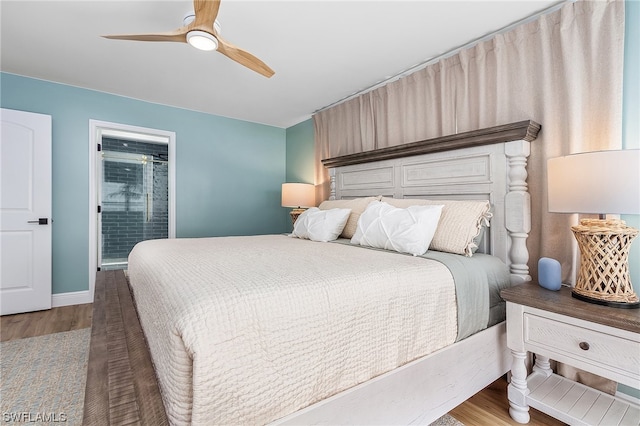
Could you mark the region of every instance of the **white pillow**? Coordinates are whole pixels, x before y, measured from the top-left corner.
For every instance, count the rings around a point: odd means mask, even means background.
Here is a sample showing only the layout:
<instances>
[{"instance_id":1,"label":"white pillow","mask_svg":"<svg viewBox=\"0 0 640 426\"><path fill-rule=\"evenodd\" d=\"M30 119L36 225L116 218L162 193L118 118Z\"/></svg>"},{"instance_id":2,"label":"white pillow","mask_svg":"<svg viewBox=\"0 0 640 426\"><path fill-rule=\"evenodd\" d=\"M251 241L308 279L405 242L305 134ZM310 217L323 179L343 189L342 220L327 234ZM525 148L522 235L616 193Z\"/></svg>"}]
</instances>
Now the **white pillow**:
<instances>
[{"instance_id":1,"label":"white pillow","mask_svg":"<svg viewBox=\"0 0 640 426\"><path fill-rule=\"evenodd\" d=\"M435 200L413 199L396 199L384 197L381 200L399 208L406 208L413 205L444 205L438 226L431 244L431 249L434 250L470 256L472 255L480 241L483 228L488 226L492 215L490 211L491 206L489 200Z\"/></svg>"},{"instance_id":2,"label":"white pillow","mask_svg":"<svg viewBox=\"0 0 640 426\"><path fill-rule=\"evenodd\" d=\"M372 202L360 216L355 234L351 240L352 244L386 249L416 255L422 255L427 251L435 233L442 210L444 205L412 206L405 209L394 207L384 202Z\"/></svg>"},{"instance_id":3,"label":"white pillow","mask_svg":"<svg viewBox=\"0 0 640 426\"><path fill-rule=\"evenodd\" d=\"M326 242L335 240L342 232L351 212L351 209L338 208L327 210L320 210L317 206L306 210L298 217L294 225L292 236L303 239L308 239L314 241Z\"/></svg>"},{"instance_id":4,"label":"white pillow","mask_svg":"<svg viewBox=\"0 0 640 426\"><path fill-rule=\"evenodd\" d=\"M357 226L358 219L360 215L372 201L379 201L380 197L365 197L361 198L352 199L330 200L324 201L317 207L322 210L328 210L334 208L347 208L351 209L351 214L342 232L341 236L344 238L351 238L354 236Z\"/></svg>"}]
</instances>

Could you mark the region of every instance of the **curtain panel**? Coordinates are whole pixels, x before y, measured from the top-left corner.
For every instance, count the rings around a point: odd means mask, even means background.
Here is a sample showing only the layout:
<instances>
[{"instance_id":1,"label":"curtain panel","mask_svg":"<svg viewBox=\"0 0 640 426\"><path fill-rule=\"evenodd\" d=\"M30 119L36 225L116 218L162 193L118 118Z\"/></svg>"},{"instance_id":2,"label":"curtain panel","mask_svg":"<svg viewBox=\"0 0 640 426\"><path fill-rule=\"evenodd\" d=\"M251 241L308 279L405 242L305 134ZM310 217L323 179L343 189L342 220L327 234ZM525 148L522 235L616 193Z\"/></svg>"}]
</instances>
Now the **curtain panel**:
<instances>
[{"instance_id":1,"label":"curtain panel","mask_svg":"<svg viewBox=\"0 0 640 426\"><path fill-rule=\"evenodd\" d=\"M543 256L559 259L563 268L563 280L572 282L575 274L575 242L569 226L575 217L547 212L546 159L578 152L620 148L622 127L622 88L624 45L624 0L614 1L577 1L453 55L401 79L366 93L314 115L316 154L316 181L320 201L328 196L328 173L319 161L323 159L529 119L542 124L541 132L531 146L532 151L527 170L532 206L532 229L527 244L530 255L529 265L532 277L537 278L537 259Z\"/></svg>"}]
</instances>

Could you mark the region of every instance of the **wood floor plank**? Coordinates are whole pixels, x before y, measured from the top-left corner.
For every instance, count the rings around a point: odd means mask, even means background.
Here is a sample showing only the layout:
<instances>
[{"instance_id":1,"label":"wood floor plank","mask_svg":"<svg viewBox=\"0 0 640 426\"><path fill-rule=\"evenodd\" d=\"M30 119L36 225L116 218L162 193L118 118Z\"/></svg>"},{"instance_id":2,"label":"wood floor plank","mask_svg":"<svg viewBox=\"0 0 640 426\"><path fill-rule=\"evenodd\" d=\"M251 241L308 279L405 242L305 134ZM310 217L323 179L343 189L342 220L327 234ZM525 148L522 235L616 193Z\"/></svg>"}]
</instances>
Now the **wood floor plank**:
<instances>
[{"instance_id":1,"label":"wood floor plank","mask_svg":"<svg viewBox=\"0 0 640 426\"><path fill-rule=\"evenodd\" d=\"M97 273L96 286L96 294L102 298L94 303L94 330L98 322L98 318L104 318L105 323L100 329L100 337L106 340L106 352L100 356L107 358L107 372L101 377L87 376L87 394L85 398L85 407L96 405L100 407L108 406L108 424L120 426L130 424L161 426L168 423L151 361L126 278L122 271L102 271ZM90 410L85 410L84 424L91 425L98 424L105 417L96 415ZM90 392L95 386L96 379L108 382L108 390L102 393ZM93 364L93 351L89 358L89 366ZM103 363L102 357L95 360ZM147 356L140 356L141 352Z\"/></svg>"},{"instance_id":2,"label":"wood floor plank","mask_svg":"<svg viewBox=\"0 0 640 426\"><path fill-rule=\"evenodd\" d=\"M78 305L59 307L48 310L17 314L2 316L0 318L0 341L7 341L16 339L40 336L53 333L71 331L91 327L92 313L93 304Z\"/></svg>"},{"instance_id":3,"label":"wood floor plank","mask_svg":"<svg viewBox=\"0 0 640 426\"><path fill-rule=\"evenodd\" d=\"M108 394L109 390L108 373L108 343L106 333L107 324L104 306L106 302L106 296L105 283L101 281L108 277L97 277L93 304L96 313L92 320L91 342L89 358L93 360L88 366L87 379L87 385L85 389L84 419L91 418L104 419L105 424L109 424L109 407L108 400L98 396Z\"/></svg>"},{"instance_id":4,"label":"wood floor plank","mask_svg":"<svg viewBox=\"0 0 640 426\"><path fill-rule=\"evenodd\" d=\"M513 426L520 425L510 417L508 411L507 388L508 384L505 377L497 380L482 391L452 410L450 414L467 426L506 425ZM553 426L561 426L566 424L532 408L531 407L530 412L531 419L528 425Z\"/></svg>"}]
</instances>

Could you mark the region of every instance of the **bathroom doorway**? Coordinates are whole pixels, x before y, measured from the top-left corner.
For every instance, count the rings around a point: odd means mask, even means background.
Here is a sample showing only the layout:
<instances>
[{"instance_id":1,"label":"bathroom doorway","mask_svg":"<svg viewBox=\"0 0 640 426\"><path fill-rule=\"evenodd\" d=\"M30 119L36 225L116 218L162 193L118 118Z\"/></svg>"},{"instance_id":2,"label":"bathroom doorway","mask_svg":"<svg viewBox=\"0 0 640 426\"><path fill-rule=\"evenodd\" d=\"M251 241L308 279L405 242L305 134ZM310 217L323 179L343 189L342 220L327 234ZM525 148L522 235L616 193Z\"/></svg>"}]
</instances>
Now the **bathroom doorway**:
<instances>
[{"instance_id":1,"label":"bathroom doorway","mask_svg":"<svg viewBox=\"0 0 640 426\"><path fill-rule=\"evenodd\" d=\"M134 245L141 241L152 239L168 238L168 144L141 142L103 136L101 156L102 161L101 198L101 228L99 245L101 270L116 269L126 269L128 256Z\"/></svg>"},{"instance_id":2,"label":"bathroom doorway","mask_svg":"<svg viewBox=\"0 0 640 426\"><path fill-rule=\"evenodd\" d=\"M91 196L95 203L93 230L95 252L94 263L91 267L95 276L95 270L127 269L128 254L137 243L144 240L175 237L175 199L174 195L175 179L174 167L175 151L175 133L90 120L90 126L94 135L95 149L92 161L95 193Z\"/></svg>"}]
</instances>

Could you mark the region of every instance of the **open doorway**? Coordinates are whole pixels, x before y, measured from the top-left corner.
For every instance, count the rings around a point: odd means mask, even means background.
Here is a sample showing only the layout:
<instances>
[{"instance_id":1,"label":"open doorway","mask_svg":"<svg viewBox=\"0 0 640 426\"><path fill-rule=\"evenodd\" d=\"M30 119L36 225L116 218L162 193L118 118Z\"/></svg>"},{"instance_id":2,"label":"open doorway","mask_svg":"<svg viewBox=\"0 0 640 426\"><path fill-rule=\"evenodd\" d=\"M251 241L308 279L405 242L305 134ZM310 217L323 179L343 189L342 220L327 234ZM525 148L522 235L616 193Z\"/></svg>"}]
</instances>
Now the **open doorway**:
<instances>
[{"instance_id":1,"label":"open doorway","mask_svg":"<svg viewBox=\"0 0 640 426\"><path fill-rule=\"evenodd\" d=\"M169 205L168 192L168 144L145 142L102 136L102 149L99 154L101 178L98 182L100 201L98 243L98 266L101 270L114 269L127 269L127 257L134 245L141 241L152 239L168 238L168 209Z\"/></svg>"},{"instance_id":2,"label":"open doorway","mask_svg":"<svg viewBox=\"0 0 640 426\"><path fill-rule=\"evenodd\" d=\"M175 132L90 120L90 177L90 290L92 294L96 271L108 269L126 269L128 254L137 242L150 239L175 238Z\"/></svg>"}]
</instances>

